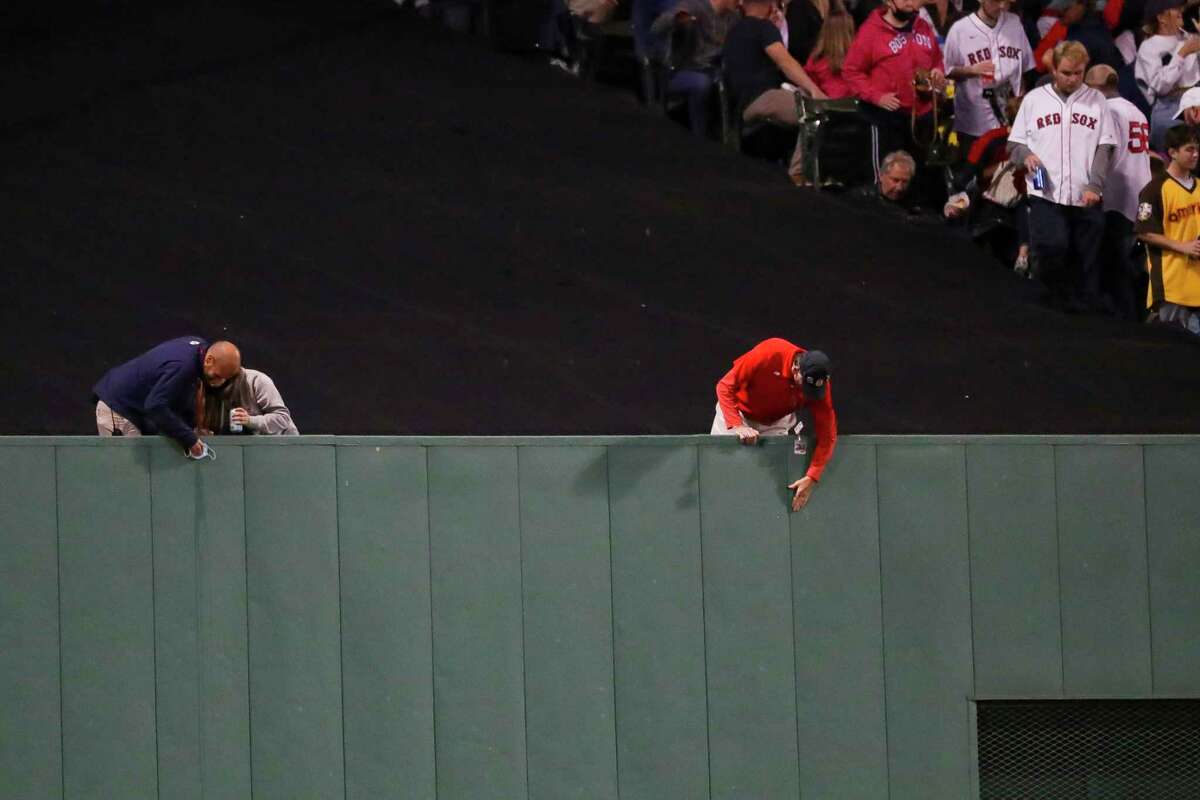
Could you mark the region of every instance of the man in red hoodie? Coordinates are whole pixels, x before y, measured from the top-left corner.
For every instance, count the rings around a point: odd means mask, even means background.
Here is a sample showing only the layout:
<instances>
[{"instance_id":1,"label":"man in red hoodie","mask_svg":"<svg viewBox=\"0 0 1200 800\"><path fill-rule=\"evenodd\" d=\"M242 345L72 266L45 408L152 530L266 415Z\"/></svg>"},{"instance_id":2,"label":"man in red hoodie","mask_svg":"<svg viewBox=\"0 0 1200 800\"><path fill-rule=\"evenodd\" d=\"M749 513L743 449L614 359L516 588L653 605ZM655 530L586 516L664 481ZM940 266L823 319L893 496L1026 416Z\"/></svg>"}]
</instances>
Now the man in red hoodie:
<instances>
[{"instance_id":1,"label":"man in red hoodie","mask_svg":"<svg viewBox=\"0 0 1200 800\"><path fill-rule=\"evenodd\" d=\"M796 413L806 408L810 411L816 432L817 442L807 474L787 487L795 492L791 509L796 512L807 503L813 489L833 453L837 437L836 420L829 388L831 366L829 358L819 350L807 351L783 339L773 338L761 342L734 362L732 368L716 385L717 407L711 433L737 435L742 444L751 445L757 442L760 435L788 435L794 428L798 433L801 426Z\"/></svg>"},{"instance_id":2,"label":"man in red hoodie","mask_svg":"<svg viewBox=\"0 0 1200 800\"><path fill-rule=\"evenodd\" d=\"M935 32L926 21L917 16L922 0L885 0L884 5L871 13L857 33L843 64L843 77L849 83L857 97L864 101L863 112L877 132L873 144L873 159L877 177L881 155L897 150L920 151L913 139L914 118L918 128L929 123L925 118L932 110L934 93L940 93L945 85L942 55ZM928 86L926 91L915 91L914 79L927 76Z\"/></svg>"}]
</instances>

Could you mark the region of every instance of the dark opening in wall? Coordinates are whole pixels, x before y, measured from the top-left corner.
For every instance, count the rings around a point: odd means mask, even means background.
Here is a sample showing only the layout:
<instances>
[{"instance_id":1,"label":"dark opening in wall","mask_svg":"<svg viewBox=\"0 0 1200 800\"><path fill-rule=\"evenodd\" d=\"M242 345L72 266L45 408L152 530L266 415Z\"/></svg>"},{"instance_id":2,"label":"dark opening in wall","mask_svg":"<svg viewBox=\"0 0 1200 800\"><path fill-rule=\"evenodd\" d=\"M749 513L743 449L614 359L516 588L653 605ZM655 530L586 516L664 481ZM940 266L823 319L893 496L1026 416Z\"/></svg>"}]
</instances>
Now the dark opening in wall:
<instances>
[{"instance_id":1,"label":"dark opening in wall","mask_svg":"<svg viewBox=\"0 0 1200 800\"><path fill-rule=\"evenodd\" d=\"M982 800L1193 800L1200 797L1200 700L1153 700L983 701L977 702L979 775Z\"/></svg>"}]
</instances>

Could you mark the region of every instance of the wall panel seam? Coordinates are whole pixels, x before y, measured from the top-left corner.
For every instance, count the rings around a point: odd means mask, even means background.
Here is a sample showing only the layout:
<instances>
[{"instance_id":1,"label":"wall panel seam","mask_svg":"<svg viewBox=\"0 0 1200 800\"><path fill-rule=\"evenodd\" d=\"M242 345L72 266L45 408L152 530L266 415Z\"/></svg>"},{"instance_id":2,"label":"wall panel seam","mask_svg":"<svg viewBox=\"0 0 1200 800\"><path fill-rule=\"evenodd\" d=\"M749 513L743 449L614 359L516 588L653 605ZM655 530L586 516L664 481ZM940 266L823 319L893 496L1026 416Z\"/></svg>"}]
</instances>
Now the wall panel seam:
<instances>
[{"instance_id":1,"label":"wall panel seam","mask_svg":"<svg viewBox=\"0 0 1200 800\"><path fill-rule=\"evenodd\" d=\"M525 560L521 484L521 460L522 446L514 447L516 464L516 502L518 543L519 589L521 609L521 633L522 687L524 750L524 765L525 798L530 797L529 740L527 655L526 610L524 571Z\"/></svg>"},{"instance_id":2,"label":"wall panel seam","mask_svg":"<svg viewBox=\"0 0 1200 800\"><path fill-rule=\"evenodd\" d=\"M788 547L788 571L791 606L790 610L793 670L791 685L795 718L796 746L797 798L803 798L803 776L801 766L801 755L800 742L801 738L799 696L796 684L799 673L797 655L798 643L796 639L796 602L795 559L790 517L785 517L785 528ZM780 448L782 455L782 467L781 471L782 481L785 486L789 484L788 466L789 466L788 449ZM793 513L788 505L788 514Z\"/></svg>"},{"instance_id":3,"label":"wall panel seam","mask_svg":"<svg viewBox=\"0 0 1200 800\"><path fill-rule=\"evenodd\" d=\"M1053 483L1055 518L1056 553L1056 581L1058 592L1060 671L1060 698L1067 694L1067 686L1065 678L1065 632L1063 616L1063 594L1061 536L1061 516L1058 492L1059 476L1059 447L1052 444L1053 464Z\"/></svg>"},{"instance_id":4,"label":"wall panel seam","mask_svg":"<svg viewBox=\"0 0 1200 800\"><path fill-rule=\"evenodd\" d=\"M61 547L60 486L59 461L59 447L52 448L55 485L55 513L56 547L58 639L59 689L59 717L60 779L61 797L66 798L65 778L66 774L64 683L63 648L62 589Z\"/></svg>"},{"instance_id":5,"label":"wall panel seam","mask_svg":"<svg viewBox=\"0 0 1200 800\"><path fill-rule=\"evenodd\" d=\"M883 697L883 727L885 750L885 772L887 791L887 796L890 800L891 794L890 763L890 741L888 720L887 673L886 642L886 618L884 609L882 535L879 472L879 445L872 445L873 463L875 478L876 510L877 562L879 579L880 617L880 656Z\"/></svg>"},{"instance_id":6,"label":"wall panel seam","mask_svg":"<svg viewBox=\"0 0 1200 800\"><path fill-rule=\"evenodd\" d=\"M968 607L971 653L972 683L972 698L978 693L977 686L974 619L974 579L971 540L972 529L971 524L971 503L969 471L967 460L967 446L963 445L962 449L963 457L962 461L965 511L968 578Z\"/></svg>"},{"instance_id":7,"label":"wall panel seam","mask_svg":"<svg viewBox=\"0 0 1200 800\"><path fill-rule=\"evenodd\" d=\"M620 750L617 693L616 645L615 622L615 586L613 562L612 493L610 447L605 445L603 449L605 463L608 531L609 585L610 636L612 679L613 746L614 750L615 785L617 800L621 798Z\"/></svg>"},{"instance_id":8,"label":"wall panel seam","mask_svg":"<svg viewBox=\"0 0 1200 800\"><path fill-rule=\"evenodd\" d=\"M349 768L347 759L346 738L345 665L344 646L344 609L342 561L343 555L341 533L341 515L338 511L339 505L338 501L341 489L340 469L341 465L340 450L333 448L335 488L334 500L338 590L338 619L340 704L343 779L343 798L349 798L348 782Z\"/></svg>"},{"instance_id":9,"label":"wall panel seam","mask_svg":"<svg viewBox=\"0 0 1200 800\"><path fill-rule=\"evenodd\" d=\"M708 667L706 597L705 589L703 504L698 500L702 489L701 460L699 456L699 447L694 445L691 449L694 455L697 496L697 512L700 565L700 591L702 619L702 646L704 669L705 721L707 777L708 796L712 797L712 761L710 700L708 678L709 672Z\"/></svg>"},{"instance_id":10,"label":"wall panel seam","mask_svg":"<svg viewBox=\"0 0 1200 800\"><path fill-rule=\"evenodd\" d=\"M971 784L974 767L974 759L976 755L972 750L971 705L977 693L974 615L974 579L971 540L972 526L970 483L967 455L967 445L962 445L962 457L966 534L968 581L968 612L972 678L971 697L966 701L968 722L967 739L967 754L966 763L968 771L968 788Z\"/></svg>"},{"instance_id":11,"label":"wall panel seam","mask_svg":"<svg viewBox=\"0 0 1200 800\"><path fill-rule=\"evenodd\" d=\"M427 562L429 578L430 628L430 668L431 710L431 732L433 747L433 779L434 799L439 794L438 771L437 710L436 673L436 636L434 630L434 594L432 544L432 534L430 488L429 446L422 446L425 464L425 484L427 551Z\"/></svg>"},{"instance_id":12,"label":"wall panel seam","mask_svg":"<svg viewBox=\"0 0 1200 800\"><path fill-rule=\"evenodd\" d=\"M1143 531L1146 565L1146 582L1148 633L1148 650L1150 689L1150 694L1152 698L1156 695L1155 681L1154 654L1153 615L1153 596L1152 592L1153 572L1151 568L1149 514L1149 493L1148 488L1149 484L1146 466L1146 445L1140 446L1143 485L1142 490L1143 520Z\"/></svg>"},{"instance_id":13,"label":"wall panel seam","mask_svg":"<svg viewBox=\"0 0 1200 800\"><path fill-rule=\"evenodd\" d=\"M205 704L207 696L206 686L205 651L202 632L203 600L201 527L198 523L200 510L198 505L193 510L196 520L193 525L193 599L195 610L195 634L194 639L197 692L196 723L200 793L202 799L206 796L205 785L207 757L206 748L206 735Z\"/></svg>"},{"instance_id":14,"label":"wall panel seam","mask_svg":"<svg viewBox=\"0 0 1200 800\"><path fill-rule=\"evenodd\" d=\"M247 518L249 504L244 500L247 496L246 485L246 478L248 471L246 467L246 448L239 447L242 464L243 526L243 572L245 584L246 676L247 718L247 732L249 751L248 763L249 767L250 795L254 797L254 759L253 736L253 700L252 696L253 676L251 658L251 625L250 614L251 604L249 565L249 528Z\"/></svg>"},{"instance_id":15,"label":"wall panel seam","mask_svg":"<svg viewBox=\"0 0 1200 800\"><path fill-rule=\"evenodd\" d=\"M156 581L153 471L151 466L152 454L146 454L145 459L149 512L148 523L148 532L150 541L151 613L153 694L154 713L155 769L156 786L155 796L161 798L160 751L159 737L158 648L157 587Z\"/></svg>"}]
</instances>

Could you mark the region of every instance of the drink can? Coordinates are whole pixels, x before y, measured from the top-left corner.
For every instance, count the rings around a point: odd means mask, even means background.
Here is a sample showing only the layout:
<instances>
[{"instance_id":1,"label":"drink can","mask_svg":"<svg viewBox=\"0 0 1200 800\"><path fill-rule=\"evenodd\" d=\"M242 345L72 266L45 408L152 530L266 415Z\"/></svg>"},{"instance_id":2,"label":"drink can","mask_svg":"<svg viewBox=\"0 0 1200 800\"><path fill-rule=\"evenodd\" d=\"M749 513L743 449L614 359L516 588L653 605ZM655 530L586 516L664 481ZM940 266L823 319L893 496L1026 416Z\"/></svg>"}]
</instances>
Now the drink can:
<instances>
[{"instance_id":1,"label":"drink can","mask_svg":"<svg viewBox=\"0 0 1200 800\"><path fill-rule=\"evenodd\" d=\"M229 429L231 433L241 433L243 430L243 426L240 422L235 422L233 418L233 412L231 409L230 414L230 418Z\"/></svg>"},{"instance_id":2,"label":"drink can","mask_svg":"<svg viewBox=\"0 0 1200 800\"><path fill-rule=\"evenodd\" d=\"M1035 189L1042 192L1046 188L1047 174L1044 166L1039 165L1032 175L1032 184Z\"/></svg>"}]
</instances>

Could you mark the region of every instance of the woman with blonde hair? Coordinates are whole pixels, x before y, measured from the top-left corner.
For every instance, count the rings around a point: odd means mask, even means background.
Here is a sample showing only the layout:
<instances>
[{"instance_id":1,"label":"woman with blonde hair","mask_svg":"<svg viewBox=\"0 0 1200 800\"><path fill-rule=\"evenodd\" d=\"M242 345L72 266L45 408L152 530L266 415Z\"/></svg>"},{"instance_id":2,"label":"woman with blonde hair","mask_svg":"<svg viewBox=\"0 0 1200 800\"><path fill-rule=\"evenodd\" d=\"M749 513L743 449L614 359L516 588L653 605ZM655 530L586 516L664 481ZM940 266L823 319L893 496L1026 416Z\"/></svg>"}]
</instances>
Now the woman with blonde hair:
<instances>
[{"instance_id":1,"label":"woman with blonde hair","mask_svg":"<svg viewBox=\"0 0 1200 800\"><path fill-rule=\"evenodd\" d=\"M831 7L815 43L811 54L804 67L809 76L829 98L841 98L853 96L853 91L842 75L842 66L855 35L855 27L853 19L840 2L835 2Z\"/></svg>"}]
</instances>

